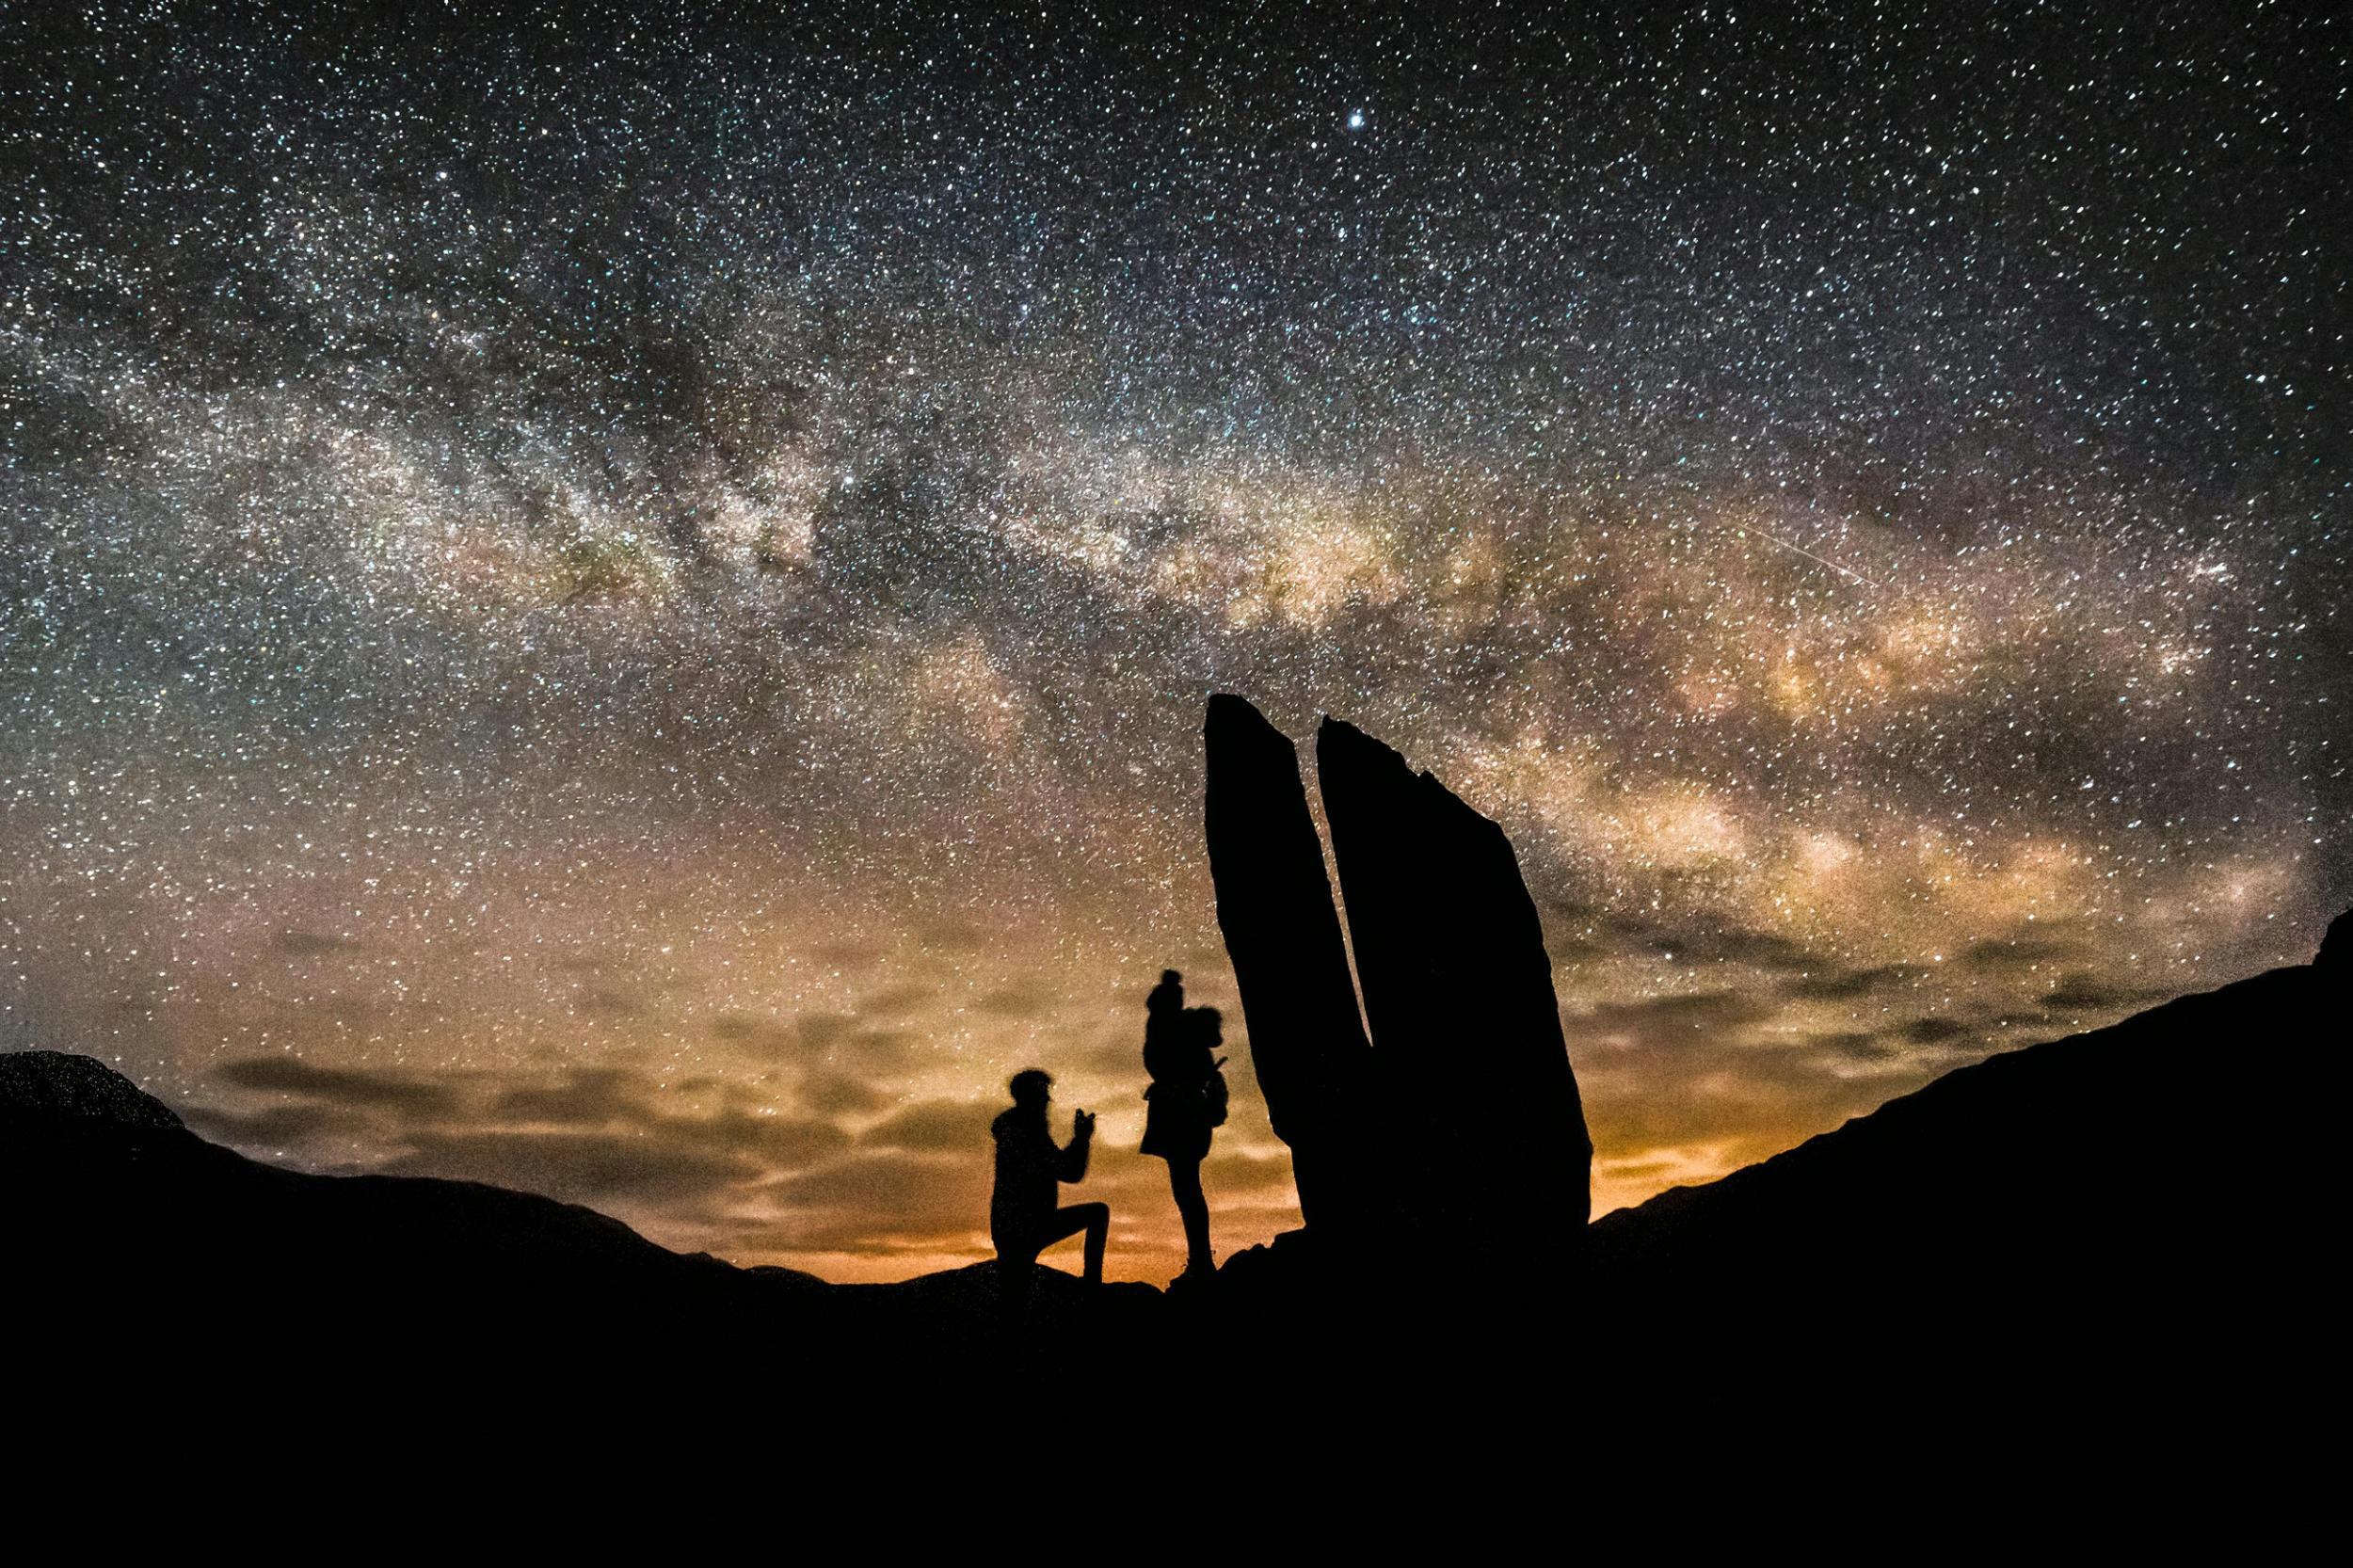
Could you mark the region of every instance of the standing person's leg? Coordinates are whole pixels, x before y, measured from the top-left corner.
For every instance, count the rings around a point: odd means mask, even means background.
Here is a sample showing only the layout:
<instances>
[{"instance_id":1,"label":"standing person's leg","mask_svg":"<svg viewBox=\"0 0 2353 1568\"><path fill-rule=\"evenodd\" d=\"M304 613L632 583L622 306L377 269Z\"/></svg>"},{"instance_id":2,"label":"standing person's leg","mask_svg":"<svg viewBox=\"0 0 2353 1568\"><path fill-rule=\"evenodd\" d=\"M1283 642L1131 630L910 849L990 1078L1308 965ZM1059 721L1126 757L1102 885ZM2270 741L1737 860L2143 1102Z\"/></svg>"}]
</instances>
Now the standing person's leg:
<instances>
[{"instance_id":1,"label":"standing person's leg","mask_svg":"<svg viewBox=\"0 0 2353 1568\"><path fill-rule=\"evenodd\" d=\"M1213 1271L1214 1265L1209 1238L1209 1219L1200 1177L1200 1160L1172 1160L1168 1161L1172 1191L1182 1219L1188 1251L1187 1272Z\"/></svg>"}]
</instances>

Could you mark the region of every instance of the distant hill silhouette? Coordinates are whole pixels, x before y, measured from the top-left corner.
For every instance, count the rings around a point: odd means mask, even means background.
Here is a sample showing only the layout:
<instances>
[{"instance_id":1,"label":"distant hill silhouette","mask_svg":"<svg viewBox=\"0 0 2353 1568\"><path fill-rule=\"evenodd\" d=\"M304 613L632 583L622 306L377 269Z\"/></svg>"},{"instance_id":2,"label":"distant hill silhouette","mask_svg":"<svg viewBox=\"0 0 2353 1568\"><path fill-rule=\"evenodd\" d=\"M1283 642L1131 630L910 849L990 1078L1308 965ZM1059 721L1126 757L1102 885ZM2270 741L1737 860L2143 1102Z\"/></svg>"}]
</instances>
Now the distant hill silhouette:
<instances>
[{"instance_id":1,"label":"distant hill silhouette","mask_svg":"<svg viewBox=\"0 0 2353 1568\"><path fill-rule=\"evenodd\" d=\"M379 1354L563 1357L642 1335L740 1336L840 1353L802 1375L849 1377L861 1357L904 1353L933 1361L976 1343L1129 1331L1128 1315L1160 1305L1158 1290L1129 1284L1087 1293L1076 1278L1048 1270L1024 1325L1005 1323L991 1262L893 1285L843 1286L778 1267L740 1268L703 1254L674 1254L591 1208L475 1182L408 1176L315 1175L271 1166L203 1141L168 1107L93 1058L38 1049L0 1055L0 1243L17 1276L35 1282L50 1314L88 1327L139 1333L160 1317L179 1335L208 1336L245 1353L306 1359Z\"/></svg>"}]
</instances>

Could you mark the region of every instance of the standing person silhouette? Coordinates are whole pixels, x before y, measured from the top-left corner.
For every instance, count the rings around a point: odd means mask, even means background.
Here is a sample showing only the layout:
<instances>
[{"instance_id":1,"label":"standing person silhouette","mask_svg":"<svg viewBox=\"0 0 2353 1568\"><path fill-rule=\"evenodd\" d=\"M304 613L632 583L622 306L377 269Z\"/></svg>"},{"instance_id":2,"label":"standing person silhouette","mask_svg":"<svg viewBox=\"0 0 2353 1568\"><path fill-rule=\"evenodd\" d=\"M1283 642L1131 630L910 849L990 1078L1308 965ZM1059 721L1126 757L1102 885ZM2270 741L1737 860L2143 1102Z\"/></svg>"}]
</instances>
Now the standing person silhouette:
<instances>
[{"instance_id":1,"label":"standing person silhouette","mask_svg":"<svg viewBox=\"0 0 2353 1568\"><path fill-rule=\"evenodd\" d=\"M1016 1073L1008 1086L1015 1104L994 1119L995 1166L990 1212L991 1232L1009 1296L1025 1298L1037 1254L1055 1242L1084 1230L1084 1280L1089 1285L1100 1285L1111 1211L1101 1201L1059 1207L1058 1184L1079 1182L1085 1175L1096 1118L1083 1109L1074 1112L1073 1136L1067 1146L1056 1145L1048 1129L1047 1116L1052 1080L1046 1072L1033 1068Z\"/></svg>"},{"instance_id":2,"label":"standing person silhouette","mask_svg":"<svg viewBox=\"0 0 2353 1568\"><path fill-rule=\"evenodd\" d=\"M1225 1119L1223 1059L1213 1059L1213 1050L1222 1041L1222 1016L1214 1007L1184 1008L1181 973L1171 968L1148 997L1144 1063L1152 1081L1146 1090L1147 1118L1141 1152L1167 1161L1172 1192L1182 1219L1187 1243L1187 1265L1177 1283L1202 1280L1215 1273L1208 1208L1199 1169L1209 1151L1213 1128Z\"/></svg>"}]
</instances>

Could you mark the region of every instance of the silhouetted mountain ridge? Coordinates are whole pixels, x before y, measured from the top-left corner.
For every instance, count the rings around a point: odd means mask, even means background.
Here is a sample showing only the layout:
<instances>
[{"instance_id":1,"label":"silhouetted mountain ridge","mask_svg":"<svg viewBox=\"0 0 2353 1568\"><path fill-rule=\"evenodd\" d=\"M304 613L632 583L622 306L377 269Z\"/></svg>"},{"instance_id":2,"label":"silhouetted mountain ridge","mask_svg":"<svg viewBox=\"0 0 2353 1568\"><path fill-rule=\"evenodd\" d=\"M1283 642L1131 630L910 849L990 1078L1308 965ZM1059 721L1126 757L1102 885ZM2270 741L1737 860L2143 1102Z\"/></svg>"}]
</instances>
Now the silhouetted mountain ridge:
<instances>
[{"instance_id":1,"label":"silhouetted mountain ridge","mask_svg":"<svg viewBox=\"0 0 2353 1568\"><path fill-rule=\"evenodd\" d=\"M159 1101L92 1058L32 1049L0 1056L0 1171L18 1199L8 1226L17 1243L49 1249L61 1283L132 1271L209 1281L232 1293L411 1295L496 1281L513 1289L559 1289L584 1276L670 1282L742 1273L704 1255L677 1255L648 1240L620 1222L584 1207L476 1182L416 1176L313 1175L268 1165L203 1141Z\"/></svg>"},{"instance_id":2,"label":"silhouetted mountain ridge","mask_svg":"<svg viewBox=\"0 0 2353 1568\"><path fill-rule=\"evenodd\" d=\"M166 1134L186 1129L178 1114L111 1068L90 1057L39 1049L0 1054L0 1115L15 1120L106 1127Z\"/></svg>"}]
</instances>

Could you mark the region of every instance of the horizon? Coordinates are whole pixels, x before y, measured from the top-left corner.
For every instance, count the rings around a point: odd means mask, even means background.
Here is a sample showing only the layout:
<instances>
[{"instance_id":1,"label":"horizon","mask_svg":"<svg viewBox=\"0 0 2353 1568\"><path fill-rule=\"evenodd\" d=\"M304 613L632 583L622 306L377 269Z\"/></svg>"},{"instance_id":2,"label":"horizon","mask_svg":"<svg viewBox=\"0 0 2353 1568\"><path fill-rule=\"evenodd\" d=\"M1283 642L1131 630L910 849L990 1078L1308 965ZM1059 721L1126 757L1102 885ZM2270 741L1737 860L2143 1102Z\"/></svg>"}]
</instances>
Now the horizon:
<instances>
[{"instance_id":1,"label":"horizon","mask_svg":"<svg viewBox=\"0 0 2353 1568\"><path fill-rule=\"evenodd\" d=\"M1085 1197L1112 1205L1110 1277L1165 1281L1183 1255L1161 1165L1141 1155L1143 997L1165 966L1225 1016L1234 1107L1204 1170L1221 1256L1298 1224L1287 1151L1269 1128L1213 908L1201 830L1203 702L1238 691L1303 747L1327 712L1394 745L1508 832L1538 906L1593 1144L1594 1214L1756 1162L1967 1063L2309 957L2353 893L2343 699L2352 669L2342 198L2319 143L2344 30L2271 14L2193 31L2104 4L2070 15L1791 20L1770 6L1592 20L1366 21L1343 39L1301 17L980 23L904 8L858 20L453 31L286 8L275 30L93 14L0 23L28 68L0 90L10 268L1 276L0 1042L93 1054L241 1152L307 1169L470 1176L588 1204L666 1246L851 1280L898 1278L988 1256L988 1124L1022 1066L1102 1117Z\"/></svg>"},{"instance_id":2,"label":"horizon","mask_svg":"<svg viewBox=\"0 0 2353 1568\"><path fill-rule=\"evenodd\" d=\"M877 1284L908 1282L936 1272L959 1270L987 1261L995 1253L983 1231L979 1244L973 1249L942 1253L924 1267L920 1259L903 1258L898 1261L915 1269L913 1272L876 1272L871 1268L854 1264L847 1277L823 1276L831 1279L833 1283ZM1135 1175L1135 1167L1142 1161L1142 1158L1120 1150L1114 1138L1110 1150L1115 1162L1115 1193L1125 1193L1134 1191L1138 1179ZM1231 1176L1240 1164L1255 1162L1276 1163L1288 1168L1288 1150L1274 1157L1248 1154L1226 1154L1210 1162L1210 1170ZM1113 1281L1148 1281L1163 1271L1148 1265L1137 1269L1132 1258L1127 1271L1112 1270L1106 1276ZM1658 1196L1661 1192L1651 1192L1641 1198L1620 1203L1597 1202L1593 1212L1592 1223L1597 1223L1608 1215L1620 1209L1638 1207L1649 1197ZM316 1092L324 1089L324 1082L297 1071L288 1081L302 1085L294 1092L300 1093L305 1089ZM1294 1221L1300 1218L1295 1204L1275 1206L1261 1212L1278 1219ZM373 1166L350 1170L313 1170L311 1174L330 1175L387 1174ZM1055 1102L1049 1106L1048 1116L1049 1126L1078 1108ZM999 1102L984 1104L980 1111L992 1119L1012 1103L1007 1096ZM205 1130L207 1123L216 1119L211 1113L199 1110L190 1117L200 1134ZM2338 925L2353 924L2353 909L2347 909L2335 918L2330 926L2331 934ZM426 1169L396 1173L426 1179L449 1179ZM1152 1192L1159 1191L1157 1172L1142 1178L1143 1191ZM724 1259L740 1267L752 1267L771 1260L736 1257ZM28 1042L0 1048L0 1051L27 1050L40 1050L46 1048ZM2326 955L2317 953L2302 964L2292 963L2281 967L2285 968L2298 968L2321 962ZM1778 1149L1760 1156L1752 1164L1763 1164L1772 1160L1776 1155L1789 1151L1785 1149ZM2167 1000L2183 999L2168 998L2162 999L2151 998L2144 1012L2162 1007ZM1671 1191L1683 1186L1705 1186L1714 1177L1688 1183L1679 1183L1659 1192ZM1259 1246L1273 1240L1275 1235L1272 1233L1247 1242L1244 1246ZM1800 1142L1810 1142L1814 1138L1839 1129L1833 1126L1808 1135ZM445 1082L436 1087L445 1090L464 1091L464 1084ZM882 1119L887 1122L913 1121L920 1118L907 1118L894 1113ZM2034 1041L2022 1043L2013 1048L2027 1049L2034 1045L2053 1042ZM243 1152L267 1159L248 1144ZM1241 1183L1246 1190L1260 1178L1254 1176ZM177 1116L188 1108L168 1107ZM1250 1099L1257 1099L1253 1082L1248 1093ZM1857 1112L1855 1119L1869 1116L1871 1110ZM1057 1130L1055 1136L1066 1142L1067 1132ZM1222 1211L1231 1218L1236 1211L1229 1206ZM1937 1080L1934 1077L1917 1087L1926 1088ZM1170 1254L1172 1261L1181 1261L1181 1253ZM1101 1174L1098 1170L1090 1172L1090 1180L1096 1179ZM2216 988L2224 990L2233 983L2225 982ZM942 1108L936 1104L923 1109L935 1111ZM1100 1195L1102 1189L1091 1188L1089 1192L1094 1192ZM1245 1211L1251 1219L1262 1216ZM1289 1229L1297 1227L1286 1224L1278 1228ZM884 1143L885 1147L897 1146L889 1143ZM1231 1249L1238 1252L1244 1249L1239 1246ZM682 1249L672 1247L671 1252L676 1253ZM500 1186L501 1182L493 1181L489 1185ZM659 1238L649 1237L648 1239L659 1241ZM872 1260L860 1259L859 1264ZM1974 1063L1962 1063L1962 1067ZM1064 1263L1068 1261L1066 1257L1060 1260ZM941 1152L953 1152L943 1148ZM411 1083L410 1088L420 1087Z\"/></svg>"}]
</instances>

